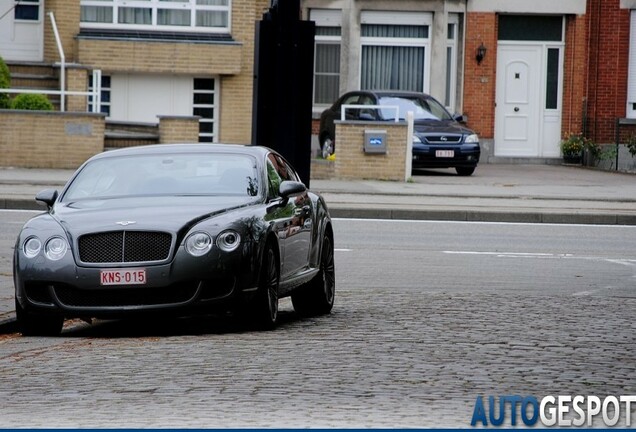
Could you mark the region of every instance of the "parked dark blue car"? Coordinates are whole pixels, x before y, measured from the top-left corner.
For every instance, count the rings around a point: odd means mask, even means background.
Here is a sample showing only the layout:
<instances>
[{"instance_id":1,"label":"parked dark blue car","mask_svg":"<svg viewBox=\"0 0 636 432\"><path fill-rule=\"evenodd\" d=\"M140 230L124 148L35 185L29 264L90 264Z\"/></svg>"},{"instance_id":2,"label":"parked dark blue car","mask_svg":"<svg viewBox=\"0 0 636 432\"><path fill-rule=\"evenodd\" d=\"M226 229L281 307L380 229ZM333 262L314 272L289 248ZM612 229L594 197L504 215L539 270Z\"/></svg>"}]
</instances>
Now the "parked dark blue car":
<instances>
[{"instance_id":1,"label":"parked dark blue car","mask_svg":"<svg viewBox=\"0 0 636 432\"><path fill-rule=\"evenodd\" d=\"M335 129L334 120L341 119L341 105L380 105L388 108L352 108L345 111L345 120L376 121L395 121L396 112L400 120L405 119L409 111L414 112L413 158L412 165L414 169L423 168L455 168L459 175L472 175L479 161L480 155L479 137L476 133L462 124L462 116L458 115L453 116L433 97L423 93L395 91L353 91L343 95L329 108L321 114L319 138L323 157L327 156L335 151Z\"/></svg>"}]
</instances>

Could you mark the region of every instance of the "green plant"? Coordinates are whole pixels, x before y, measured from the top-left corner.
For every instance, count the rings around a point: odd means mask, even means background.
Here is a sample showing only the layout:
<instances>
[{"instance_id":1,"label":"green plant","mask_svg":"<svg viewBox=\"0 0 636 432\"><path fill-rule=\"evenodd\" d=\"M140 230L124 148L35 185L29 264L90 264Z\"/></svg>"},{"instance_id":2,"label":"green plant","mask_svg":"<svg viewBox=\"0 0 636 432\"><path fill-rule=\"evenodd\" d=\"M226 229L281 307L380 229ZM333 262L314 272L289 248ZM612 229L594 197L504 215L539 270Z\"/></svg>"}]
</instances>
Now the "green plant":
<instances>
[{"instance_id":1,"label":"green plant","mask_svg":"<svg viewBox=\"0 0 636 432\"><path fill-rule=\"evenodd\" d=\"M628 139L626 143L626 146L628 150L632 157L636 157L636 135L632 134Z\"/></svg>"},{"instance_id":2,"label":"green plant","mask_svg":"<svg viewBox=\"0 0 636 432\"><path fill-rule=\"evenodd\" d=\"M50 111L54 109L52 104L47 97L41 94L28 94L24 93L17 96L13 99L12 106L13 109L22 110L33 110Z\"/></svg>"},{"instance_id":3,"label":"green plant","mask_svg":"<svg viewBox=\"0 0 636 432\"><path fill-rule=\"evenodd\" d=\"M580 133L574 134L569 132L561 142L561 150L564 157L580 156L585 148L588 146L587 142L590 141Z\"/></svg>"},{"instance_id":4,"label":"green plant","mask_svg":"<svg viewBox=\"0 0 636 432\"><path fill-rule=\"evenodd\" d=\"M10 72L4 60L0 56L0 89L5 89L10 87ZM10 108L11 102L8 93L0 93L0 109Z\"/></svg>"}]
</instances>

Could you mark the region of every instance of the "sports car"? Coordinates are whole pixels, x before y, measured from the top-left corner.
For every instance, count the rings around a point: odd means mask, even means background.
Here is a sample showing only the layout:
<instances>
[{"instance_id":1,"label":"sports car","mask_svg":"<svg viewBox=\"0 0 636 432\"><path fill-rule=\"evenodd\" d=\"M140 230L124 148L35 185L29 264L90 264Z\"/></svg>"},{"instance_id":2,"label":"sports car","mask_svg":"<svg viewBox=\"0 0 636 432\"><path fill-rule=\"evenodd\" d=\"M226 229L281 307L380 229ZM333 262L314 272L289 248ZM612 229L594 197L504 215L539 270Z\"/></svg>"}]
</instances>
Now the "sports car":
<instances>
[{"instance_id":1,"label":"sports car","mask_svg":"<svg viewBox=\"0 0 636 432\"><path fill-rule=\"evenodd\" d=\"M302 315L328 314L333 308L335 289L334 241L331 219L323 197L306 189L296 172L280 154L265 147L215 144L173 144L147 146L108 151L92 157L79 168L60 192L49 189L38 193L36 200L46 205L49 210L27 221L17 239L14 254L15 307L19 327L24 335L58 335L67 318L113 318L151 314L171 314L180 316L219 310L231 311L261 329L273 329L277 324L279 299L290 295L295 311Z\"/></svg>"}]
</instances>

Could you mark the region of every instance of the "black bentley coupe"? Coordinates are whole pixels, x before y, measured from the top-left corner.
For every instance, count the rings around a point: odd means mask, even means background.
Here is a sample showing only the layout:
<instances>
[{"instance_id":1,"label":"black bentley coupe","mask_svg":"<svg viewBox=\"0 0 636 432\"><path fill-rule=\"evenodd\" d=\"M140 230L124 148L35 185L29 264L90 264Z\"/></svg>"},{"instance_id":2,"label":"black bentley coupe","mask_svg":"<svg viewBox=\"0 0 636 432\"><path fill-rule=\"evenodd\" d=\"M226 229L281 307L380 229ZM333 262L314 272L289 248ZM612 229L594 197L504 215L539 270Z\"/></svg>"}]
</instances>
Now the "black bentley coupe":
<instances>
[{"instance_id":1,"label":"black bentley coupe","mask_svg":"<svg viewBox=\"0 0 636 432\"><path fill-rule=\"evenodd\" d=\"M55 335L60 333L65 318L116 318L150 313L184 315L221 308L235 312L261 329L273 329L277 323L279 298L290 296L296 312L302 315L327 314L333 308L335 287L334 246L332 223L323 198L307 189L295 171L281 155L265 147L213 144L177 144L138 147L105 152L91 158L79 168L59 194L54 190L41 191L35 198L48 206L48 211L29 220L18 235L14 255L14 276L18 325L24 335Z\"/></svg>"}]
</instances>

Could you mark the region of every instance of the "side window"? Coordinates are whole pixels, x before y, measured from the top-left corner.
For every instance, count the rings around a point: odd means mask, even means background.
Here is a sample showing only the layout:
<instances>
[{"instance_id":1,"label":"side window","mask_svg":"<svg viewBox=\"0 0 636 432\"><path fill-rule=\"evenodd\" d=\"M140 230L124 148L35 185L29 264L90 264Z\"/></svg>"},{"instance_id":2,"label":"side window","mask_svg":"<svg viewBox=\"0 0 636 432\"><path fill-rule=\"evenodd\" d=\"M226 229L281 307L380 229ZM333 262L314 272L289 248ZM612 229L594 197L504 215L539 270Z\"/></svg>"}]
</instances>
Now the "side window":
<instances>
[{"instance_id":1,"label":"side window","mask_svg":"<svg viewBox=\"0 0 636 432\"><path fill-rule=\"evenodd\" d=\"M358 119L359 113L359 109L349 108L345 112L345 119L350 120L354 120ZM355 105L359 104L360 96L355 94L348 97L343 100L342 105ZM338 118L340 118L340 112L337 113Z\"/></svg>"},{"instance_id":2,"label":"side window","mask_svg":"<svg viewBox=\"0 0 636 432\"><path fill-rule=\"evenodd\" d=\"M298 175L295 171L285 160L280 157L277 156L277 159L280 165L286 174L284 179L286 180L295 181L300 181L300 179Z\"/></svg>"},{"instance_id":3,"label":"side window","mask_svg":"<svg viewBox=\"0 0 636 432\"><path fill-rule=\"evenodd\" d=\"M276 167L277 163L276 158L275 160L274 155L270 154L267 160L267 166L268 188L268 196L273 199L279 195L279 189L282 179Z\"/></svg>"},{"instance_id":4,"label":"side window","mask_svg":"<svg viewBox=\"0 0 636 432\"><path fill-rule=\"evenodd\" d=\"M375 120L377 117L376 110L371 108L365 108L360 110L359 115L359 120ZM361 96L359 103L361 105L373 105L375 104L373 100L370 96Z\"/></svg>"}]
</instances>

